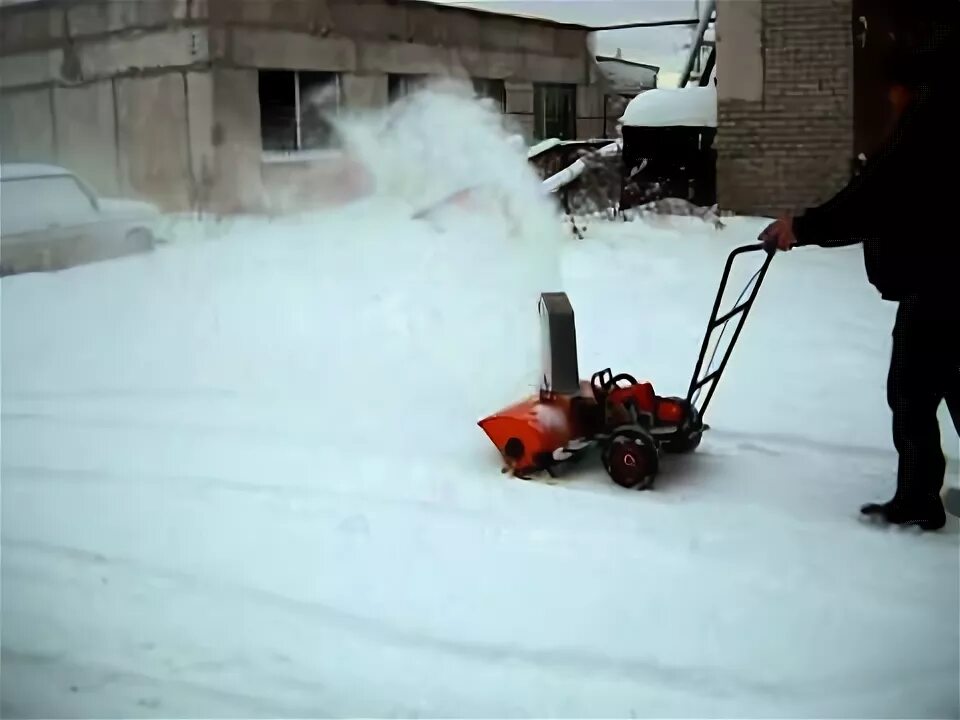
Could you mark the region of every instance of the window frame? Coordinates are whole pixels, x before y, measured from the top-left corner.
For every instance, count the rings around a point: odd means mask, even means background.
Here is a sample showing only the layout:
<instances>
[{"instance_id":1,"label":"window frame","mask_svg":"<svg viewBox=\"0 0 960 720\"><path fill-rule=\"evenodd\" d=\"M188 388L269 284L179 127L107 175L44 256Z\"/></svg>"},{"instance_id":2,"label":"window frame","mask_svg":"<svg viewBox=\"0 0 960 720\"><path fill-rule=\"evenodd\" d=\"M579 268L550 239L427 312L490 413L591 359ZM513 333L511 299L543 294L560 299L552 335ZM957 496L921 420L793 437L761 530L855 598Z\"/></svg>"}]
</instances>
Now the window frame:
<instances>
[{"instance_id":1,"label":"window frame","mask_svg":"<svg viewBox=\"0 0 960 720\"><path fill-rule=\"evenodd\" d=\"M542 140L556 138L563 140L575 140L577 136L576 122L577 118L577 85L572 83L534 83L534 140ZM566 124L567 133L547 133L547 128L549 124L547 106L550 93L560 91L554 98L554 103L567 96L569 101L570 116L561 124ZM570 135L563 138L563 134Z\"/></svg>"},{"instance_id":2,"label":"window frame","mask_svg":"<svg viewBox=\"0 0 960 720\"><path fill-rule=\"evenodd\" d=\"M471 81L474 92L480 99L489 99L499 104L501 113L506 114L507 101L506 94L506 83L504 79L500 78L476 77L472 77ZM491 85L496 85L499 97L495 97L487 91Z\"/></svg>"},{"instance_id":3,"label":"window frame","mask_svg":"<svg viewBox=\"0 0 960 720\"><path fill-rule=\"evenodd\" d=\"M334 150L333 146L311 147L304 147L303 138L304 111L302 105L302 89L301 74L328 75L331 83L335 86L335 113L339 113L342 107L343 100L342 89L342 73L335 71L324 71L284 68L258 68L258 103L261 115L261 129L260 133L261 147L261 153L266 157L287 157ZM264 73L288 73L294 85L294 147L290 149L268 149L265 145L265 138L263 128L263 114L264 110L260 93L260 84Z\"/></svg>"},{"instance_id":4,"label":"window frame","mask_svg":"<svg viewBox=\"0 0 960 720\"><path fill-rule=\"evenodd\" d=\"M427 73L387 73L388 93L388 103L391 104L411 95L428 84L433 76Z\"/></svg>"}]
</instances>

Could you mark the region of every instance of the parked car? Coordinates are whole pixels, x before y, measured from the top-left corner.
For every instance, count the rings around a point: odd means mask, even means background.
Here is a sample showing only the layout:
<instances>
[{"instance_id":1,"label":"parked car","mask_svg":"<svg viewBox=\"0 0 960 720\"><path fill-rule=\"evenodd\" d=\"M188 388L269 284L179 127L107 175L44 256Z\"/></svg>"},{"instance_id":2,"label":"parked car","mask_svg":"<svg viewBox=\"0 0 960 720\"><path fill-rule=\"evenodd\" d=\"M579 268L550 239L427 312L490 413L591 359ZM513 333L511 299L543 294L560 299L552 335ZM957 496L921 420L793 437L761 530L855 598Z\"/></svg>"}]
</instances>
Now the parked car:
<instances>
[{"instance_id":1,"label":"parked car","mask_svg":"<svg viewBox=\"0 0 960 720\"><path fill-rule=\"evenodd\" d=\"M155 205L139 201L100 197L82 178L62 167L31 164L1 164L0 169L0 275L57 270L92 262L152 251L157 243L152 228L161 213Z\"/></svg>"}]
</instances>

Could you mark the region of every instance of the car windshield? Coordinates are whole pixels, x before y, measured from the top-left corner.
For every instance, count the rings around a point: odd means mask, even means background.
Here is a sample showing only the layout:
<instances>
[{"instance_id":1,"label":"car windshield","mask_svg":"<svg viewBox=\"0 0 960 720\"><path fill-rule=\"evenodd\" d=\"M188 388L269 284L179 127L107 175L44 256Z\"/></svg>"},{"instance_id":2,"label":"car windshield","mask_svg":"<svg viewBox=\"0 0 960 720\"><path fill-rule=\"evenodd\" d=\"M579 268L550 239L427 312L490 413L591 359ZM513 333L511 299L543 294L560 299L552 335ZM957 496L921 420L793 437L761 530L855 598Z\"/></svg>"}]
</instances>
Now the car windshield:
<instances>
[{"instance_id":1,"label":"car windshield","mask_svg":"<svg viewBox=\"0 0 960 720\"><path fill-rule=\"evenodd\" d=\"M68 175L57 176L3 179L0 183L0 234L7 236L13 234L46 229L54 225L64 226L87 223L95 220L97 213L92 200L73 177Z\"/></svg>"}]
</instances>

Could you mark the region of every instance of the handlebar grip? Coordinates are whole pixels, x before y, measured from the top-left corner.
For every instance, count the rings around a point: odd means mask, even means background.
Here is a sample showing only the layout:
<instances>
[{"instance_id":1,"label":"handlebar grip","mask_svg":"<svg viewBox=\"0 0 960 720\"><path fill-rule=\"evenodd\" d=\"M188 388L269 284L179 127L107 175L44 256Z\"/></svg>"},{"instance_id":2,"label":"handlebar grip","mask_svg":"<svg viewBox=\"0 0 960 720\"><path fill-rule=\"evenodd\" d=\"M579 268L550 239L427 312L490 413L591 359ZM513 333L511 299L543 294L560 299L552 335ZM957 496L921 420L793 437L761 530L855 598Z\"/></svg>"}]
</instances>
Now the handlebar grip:
<instances>
[{"instance_id":1,"label":"handlebar grip","mask_svg":"<svg viewBox=\"0 0 960 720\"><path fill-rule=\"evenodd\" d=\"M767 244L763 242L759 242L746 245L744 245L737 248L732 251L731 255L741 254L742 253L758 251L762 249L767 249Z\"/></svg>"}]
</instances>

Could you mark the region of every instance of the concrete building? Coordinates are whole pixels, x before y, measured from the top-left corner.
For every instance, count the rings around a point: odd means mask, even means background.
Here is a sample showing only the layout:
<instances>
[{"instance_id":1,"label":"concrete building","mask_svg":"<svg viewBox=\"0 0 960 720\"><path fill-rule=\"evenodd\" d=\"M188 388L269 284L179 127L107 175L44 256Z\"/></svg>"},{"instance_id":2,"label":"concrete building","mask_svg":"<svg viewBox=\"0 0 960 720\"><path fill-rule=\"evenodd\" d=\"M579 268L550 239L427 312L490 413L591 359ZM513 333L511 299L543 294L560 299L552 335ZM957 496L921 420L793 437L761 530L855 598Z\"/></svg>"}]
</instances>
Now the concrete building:
<instances>
[{"instance_id":1,"label":"concrete building","mask_svg":"<svg viewBox=\"0 0 960 720\"><path fill-rule=\"evenodd\" d=\"M316 106L326 109L378 107L409 91L427 76L453 76L471 80L478 92L495 99L511 123L532 142L545 137L591 138L603 133L604 89L587 45L588 28L409 0L143 0L134 2L40 0L0 8L0 160L64 164L88 179L100 192L146 198L168 210L207 209L223 212L263 211L273 189L302 187L309 178L313 197L322 186L328 202L351 192L350 179L334 148L319 162L315 153L331 148L331 134Z\"/></svg>"},{"instance_id":2,"label":"concrete building","mask_svg":"<svg viewBox=\"0 0 960 720\"><path fill-rule=\"evenodd\" d=\"M718 105L717 166L718 201L723 208L733 211L771 215L824 201L846 183L858 163L871 154L888 127L890 116L879 68L892 46L921 48L935 41L956 19L957 2L943 0L718 0L716 27Z\"/></svg>"}]
</instances>

